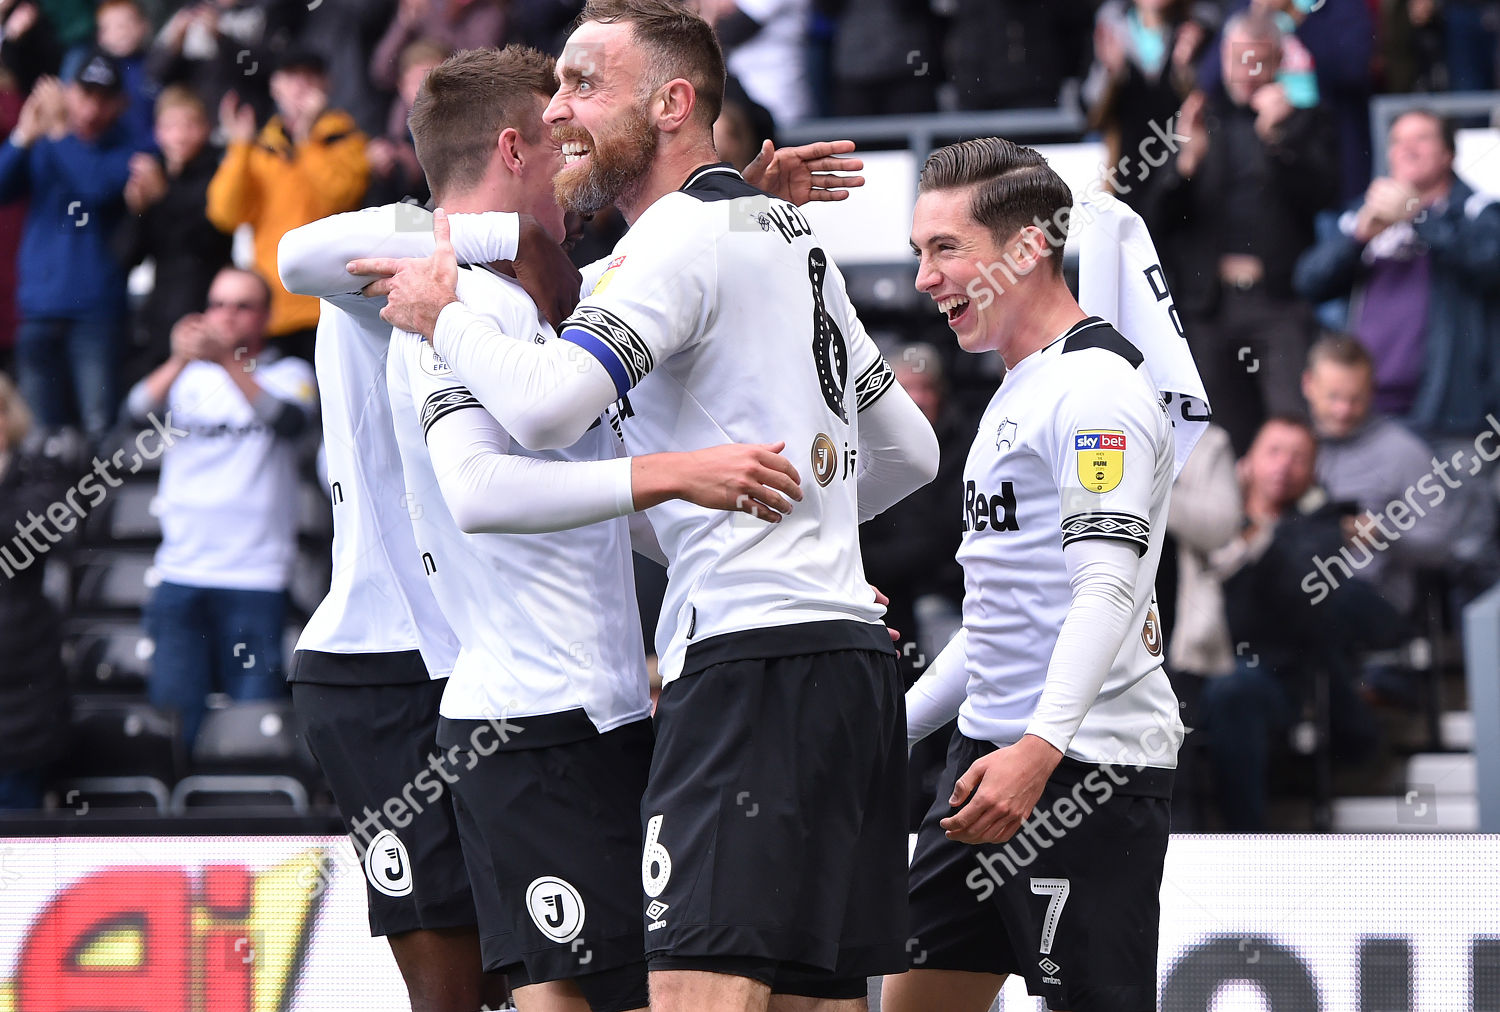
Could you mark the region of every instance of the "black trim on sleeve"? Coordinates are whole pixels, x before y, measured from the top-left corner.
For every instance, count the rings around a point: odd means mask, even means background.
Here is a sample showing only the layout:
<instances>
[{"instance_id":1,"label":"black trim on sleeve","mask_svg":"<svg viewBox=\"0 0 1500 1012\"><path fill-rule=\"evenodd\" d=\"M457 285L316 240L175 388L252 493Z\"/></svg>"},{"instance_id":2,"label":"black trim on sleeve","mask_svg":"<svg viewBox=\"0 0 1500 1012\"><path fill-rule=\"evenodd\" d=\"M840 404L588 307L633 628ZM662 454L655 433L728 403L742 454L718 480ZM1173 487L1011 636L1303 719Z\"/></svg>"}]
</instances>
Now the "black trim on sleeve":
<instances>
[{"instance_id":1,"label":"black trim on sleeve","mask_svg":"<svg viewBox=\"0 0 1500 1012\"><path fill-rule=\"evenodd\" d=\"M1092 318L1081 323L1064 341L1062 352L1066 353L1094 348L1110 351L1122 357L1134 368L1139 368L1144 363L1144 356L1131 342L1104 321Z\"/></svg>"},{"instance_id":2,"label":"black trim on sleeve","mask_svg":"<svg viewBox=\"0 0 1500 1012\"><path fill-rule=\"evenodd\" d=\"M426 398L419 413L425 443L431 428L438 420L457 411L470 408L482 408L481 404L467 388L460 386L454 386L437 391Z\"/></svg>"},{"instance_id":3,"label":"black trim on sleeve","mask_svg":"<svg viewBox=\"0 0 1500 1012\"><path fill-rule=\"evenodd\" d=\"M625 370L632 388L655 368L654 355L650 347L630 325L613 313L594 305L580 305L562 326L564 330L576 328L594 337L619 359Z\"/></svg>"},{"instance_id":4,"label":"black trim on sleeve","mask_svg":"<svg viewBox=\"0 0 1500 1012\"><path fill-rule=\"evenodd\" d=\"M894 372L883 357L879 357L855 380L856 411L863 411L881 397L895 382Z\"/></svg>"},{"instance_id":5,"label":"black trim on sleeve","mask_svg":"<svg viewBox=\"0 0 1500 1012\"><path fill-rule=\"evenodd\" d=\"M1064 547L1076 541L1091 539L1109 539L1123 541L1135 548L1138 555L1144 555L1149 546L1150 525L1148 521L1132 514L1115 511L1092 511L1073 515L1064 519L1061 524L1062 543Z\"/></svg>"}]
</instances>

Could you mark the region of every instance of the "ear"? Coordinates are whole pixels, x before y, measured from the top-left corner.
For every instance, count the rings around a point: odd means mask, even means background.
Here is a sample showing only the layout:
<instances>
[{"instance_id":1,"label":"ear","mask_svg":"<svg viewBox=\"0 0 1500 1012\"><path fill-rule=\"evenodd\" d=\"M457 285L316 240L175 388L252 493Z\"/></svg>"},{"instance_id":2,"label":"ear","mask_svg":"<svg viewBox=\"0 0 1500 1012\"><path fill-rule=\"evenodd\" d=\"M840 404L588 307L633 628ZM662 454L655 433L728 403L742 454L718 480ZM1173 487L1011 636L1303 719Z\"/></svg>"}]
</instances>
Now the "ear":
<instances>
[{"instance_id":1,"label":"ear","mask_svg":"<svg viewBox=\"0 0 1500 1012\"><path fill-rule=\"evenodd\" d=\"M1019 231L1014 250L1015 260L1022 269L1021 273L1029 274L1039 266L1042 261L1053 254L1052 246L1044 230L1034 225L1027 225Z\"/></svg>"},{"instance_id":2,"label":"ear","mask_svg":"<svg viewBox=\"0 0 1500 1012\"><path fill-rule=\"evenodd\" d=\"M653 98L647 110L648 118L654 118L657 126L664 132L671 133L679 131L691 118L696 106L696 92L692 84L685 79L677 78L664 85Z\"/></svg>"},{"instance_id":3,"label":"ear","mask_svg":"<svg viewBox=\"0 0 1500 1012\"><path fill-rule=\"evenodd\" d=\"M505 170L518 176L523 169L524 157L521 148L523 139L519 131L513 127L508 127L500 133L497 142L497 151Z\"/></svg>"}]
</instances>

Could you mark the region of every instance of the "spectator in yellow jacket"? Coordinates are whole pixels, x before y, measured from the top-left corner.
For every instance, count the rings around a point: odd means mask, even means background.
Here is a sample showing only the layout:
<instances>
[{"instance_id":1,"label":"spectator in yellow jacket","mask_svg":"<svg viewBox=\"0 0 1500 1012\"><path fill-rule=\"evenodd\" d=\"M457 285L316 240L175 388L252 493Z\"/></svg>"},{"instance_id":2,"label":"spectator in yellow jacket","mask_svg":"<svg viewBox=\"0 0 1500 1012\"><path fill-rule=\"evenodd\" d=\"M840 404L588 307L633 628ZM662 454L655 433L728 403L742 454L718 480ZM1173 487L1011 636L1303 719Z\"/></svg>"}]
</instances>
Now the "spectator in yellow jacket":
<instances>
[{"instance_id":1,"label":"spectator in yellow jacket","mask_svg":"<svg viewBox=\"0 0 1500 1012\"><path fill-rule=\"evenodd\" d=\"M335 213L355 209L368 184L367 139L347 112L328 108L326 68L321 56L297 52L281 60L268 81L277 112L257 134L254 111L230 92L220 105L220 124L227 141L227 152L207 191L207 217L218 228L227 233L248 222L254 233L255 264L259 273L271 281L273 292L267 333L286 352L310 358L319 311L317 299L290 294L279 284L276 258L279 241L287 231Z\"/></svg>"}]
</instances>

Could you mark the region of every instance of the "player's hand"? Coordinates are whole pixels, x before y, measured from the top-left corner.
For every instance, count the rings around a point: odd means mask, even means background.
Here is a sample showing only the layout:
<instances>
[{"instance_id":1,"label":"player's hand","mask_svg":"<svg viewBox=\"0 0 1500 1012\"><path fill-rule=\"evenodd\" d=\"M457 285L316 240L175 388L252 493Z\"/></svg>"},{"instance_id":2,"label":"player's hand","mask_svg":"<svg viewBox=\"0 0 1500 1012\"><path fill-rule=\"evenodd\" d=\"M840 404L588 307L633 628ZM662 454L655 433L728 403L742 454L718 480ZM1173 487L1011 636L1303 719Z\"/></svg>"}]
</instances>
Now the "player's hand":
<instances>
[{"instance_id":1,"label":"player's hand","mask_svg":"<svg viewBox=\"0 0 1500 1012\"><path fill-rule=\"evenodd\" d=\"M1026 735L1018 742L977 759L955 784L949 803L960 810L940 823L949 839L968 844L1001 843L1011 838L1030 815L1048 779L1062 758L1062 754L1046 741L1033 735Z\"/></svg>"},{"instance_id":2,"label":"player's hand","mask_svg":"<svg viewBox=\"0 0 1500 1012\"><path fill-rule=\"evenodd\" d=\"M890 604L890 598L872 584L869 584L874 596L875 602L888 609ZM887 630L893 643L899 642L901 636L900 631L894 628L887 626Z\"/></svg>"},{"instance_id":3,"label":"player's hand","mask_svg":"<svg viewBox=\"0 0 1500 1012\"><path fill-rule=\"evenodd\" d=\"M581 275L553 236L531 215L521 214L516 258L512 264L518 281L552 325L557 328L575 309L579 300Z\"/></svg>"},{"instance_id":4,"label":"player's hand","mask_svg":"<svg viewBox=\"0 0 1500 1012\"><path fill-rule=\"evenodd\" d=\"M849 190L865 185L864 176L838 174L844 171L857 172L863 168L862 159L842 157L855 149L855 142L848 140L814 143L792 147L774 148L770 140L765 140L758 155L742 172L743 177L754 186L799 206L812 201L834 201L847 199Z\"/></svg>"},{"instance_id":5,"label":"player's hand","mask_svg":"<svg viewBox=\"0 0 1500 1012\"><path fill-rule=\"evenodd\" d=\"M447 305L456 301L457 264L451 240L451 228L446 212L437 208L433 217L434 251L431 257L396 260L373 258L353 261L347 266L351 274L390 275L384 286L387 303L381 312L382 319L400 329L431 339L439 313Z\"/></svg>"},{"instance_id":6,"label":"player's hand","mask_svg":"<svg viewBox=\"0 0 1500 1012\"><path fill-rule=\"evenodd\" d=\"M785 442L770 444L726 444L690 452L651 455L633 458L632 485L636 508L643 510L673 497L705 508L746 513L773 524L793 509L793 501L803 500L799 474L782 452Z\"/></svg>"}]
</instances>

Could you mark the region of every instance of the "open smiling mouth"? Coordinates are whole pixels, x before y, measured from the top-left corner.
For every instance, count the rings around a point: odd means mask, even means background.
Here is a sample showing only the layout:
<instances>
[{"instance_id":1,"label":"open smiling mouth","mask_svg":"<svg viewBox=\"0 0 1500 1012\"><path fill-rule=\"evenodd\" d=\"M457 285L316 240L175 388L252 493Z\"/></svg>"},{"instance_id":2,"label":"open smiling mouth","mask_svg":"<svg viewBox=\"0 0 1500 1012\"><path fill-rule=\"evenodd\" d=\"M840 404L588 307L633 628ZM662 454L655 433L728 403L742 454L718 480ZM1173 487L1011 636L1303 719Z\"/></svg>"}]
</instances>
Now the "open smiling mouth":
<instances>
[{"instance_id":1,"label":"open smiling mouth","mask_svg":"<svg viewBox=\"0 0 1500 1012\"><path fill-rule=\"evenodd\" d=\"M582 141L568 141L563 143L562 148L565 166L573 165L591 153L591 149L587 143Z\"/></svg>"},{"instance_id":2,"label":"open smiling mouth","mask_svg":"<svg viewBox=\"0 0 1500 1012\"><path fill-rule=\"evenodd\" d=\"M952 296L938 301L937 306L940 312L944 313L950 325L954 324L965 316L970 304L970 300L963 296Z\"/></svg>"}]
</instances>

